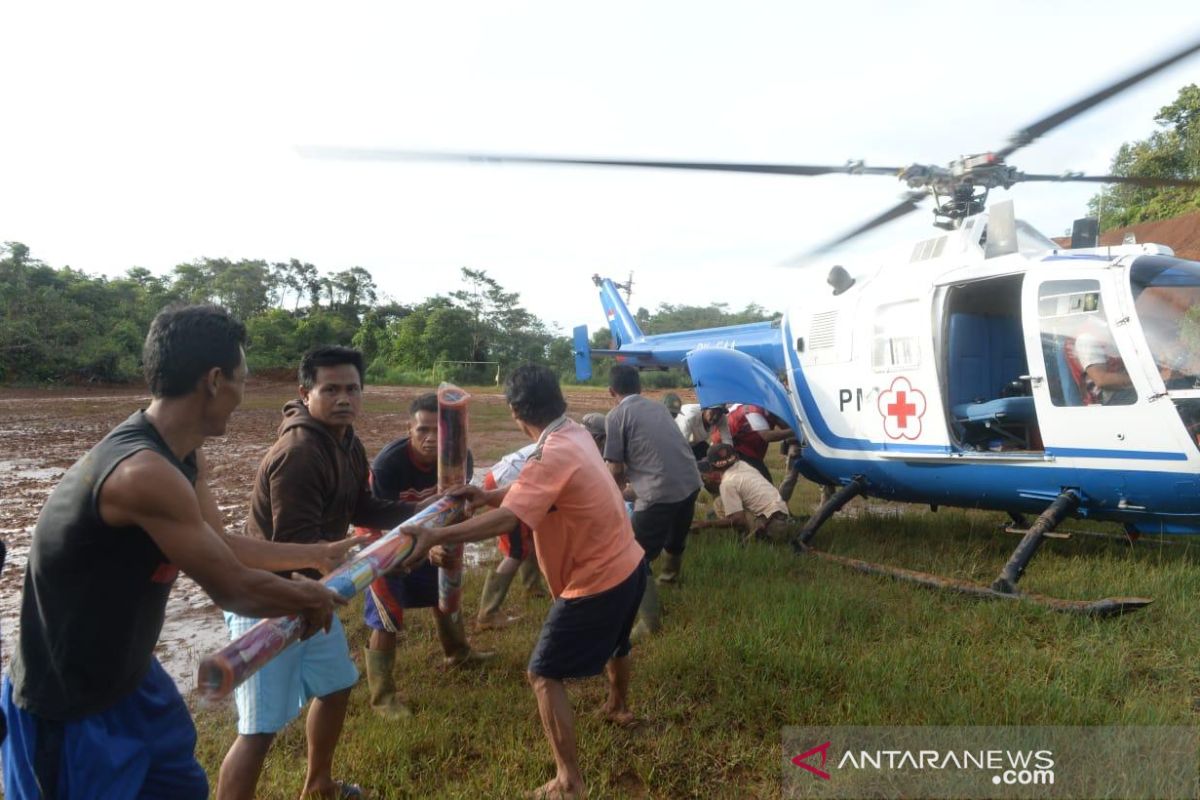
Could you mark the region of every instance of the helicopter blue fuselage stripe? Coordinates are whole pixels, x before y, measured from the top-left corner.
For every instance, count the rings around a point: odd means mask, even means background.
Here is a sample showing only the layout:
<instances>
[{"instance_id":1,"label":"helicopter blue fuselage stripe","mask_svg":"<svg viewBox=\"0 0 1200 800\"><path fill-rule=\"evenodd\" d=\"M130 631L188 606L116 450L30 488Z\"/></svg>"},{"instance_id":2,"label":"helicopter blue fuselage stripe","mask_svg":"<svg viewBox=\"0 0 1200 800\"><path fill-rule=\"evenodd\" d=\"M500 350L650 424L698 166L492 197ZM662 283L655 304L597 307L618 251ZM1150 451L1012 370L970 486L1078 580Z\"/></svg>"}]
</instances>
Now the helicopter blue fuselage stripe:
<instances>
[{"instance_id":1,"label":"helicopter blue fuselage stripe","mask_svg":"<svg viewBox=\"0 0 1200 800\"><path fill-rule=\"evenodd\" d=\"M801 403L805 418L819 441L832 448L843 450L882 452L943 453L948 455L963 452L947 445L926 445L876 442L869 440L844 437L834 433L822 415L808 385L802 366L790 376ZM1071 448L1047 448L1047 454L1068 457L1137 460L1187 461L1188 456L1183 453L1174 452ZM792 341L790 322L785 328L787 343ZM793 350L791 355L797 365L800 361Z\"/></svg>"},{"instance_id":2,"label":"helicopter blue fuselage stripe","mask_svg":"<svg viewBox=\"0 0 1200 800\"><path fill-rule=\"evenodd\" d=\"M973 508L1040 513L1064 487L1087 486L1082 514L1091 518L1144 523L1157 531L1189 534L1200 533L1200 476L1188 473L1110 469L1087 469L1050 465L1034 470L1019 464L973 464L966 470L962 462L876 461L853 458L827 458L806 450L805 456L819 472L831 479L846 481L857 474L863 476L871 487L870 494L887 500ZM1153 512L1118 506L1122 499Z\"/></svg>"},{"instance_id":3,"label":"helicopter blue fuselage stripe","mask_svg":"<svg viewBox=\"0 0 1200 800\"><path fill-rule=\"evenodd\" d=\"M1187 461L1188 457L1186 453L1155 451L1140 451L1076 448L1065 448L1049 447L1046 450L1047 455L1084 458L1143 460L1176 461Z\"/></svg>"},{"instance_id":4,"label":"helicopter blue fuselage stripe","mask_svg":"<svg viewBox=\"0 0 1200 800\"><path fill-rule=\"evenodd\" d=\"M1062 261L1073 260L1102 261L1107 262L1113 260L1112 257L1092 254L1079 254L1071 255L1061 254L1059 255L1047 256L1041 259L1041 261Z\"/></svg>"}]
</instances>

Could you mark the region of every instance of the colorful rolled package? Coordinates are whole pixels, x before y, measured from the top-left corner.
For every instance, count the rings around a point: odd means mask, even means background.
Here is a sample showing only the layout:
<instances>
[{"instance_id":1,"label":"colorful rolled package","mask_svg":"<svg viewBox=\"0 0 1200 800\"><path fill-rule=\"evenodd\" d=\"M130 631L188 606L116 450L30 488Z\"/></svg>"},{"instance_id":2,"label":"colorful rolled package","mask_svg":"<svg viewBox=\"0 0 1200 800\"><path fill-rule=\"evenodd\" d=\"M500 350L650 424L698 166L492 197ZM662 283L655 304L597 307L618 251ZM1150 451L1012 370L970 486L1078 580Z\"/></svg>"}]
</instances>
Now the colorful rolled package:
<instances>
[{"instance_id":1,"label":"colorful rolled package","mask_svg":"<svg viewBox=\"0 0 1200 800\"><path fill-rule=\"evenodd\" d=\"M438 403L438 492L442 493L453 487L466 483L468 402L470 395L459 387L448 383L442 383L437 391ZM438 577L438 608L444 614L453 616L459 612L461 604L463 568L462 563L463 544L446 548L456 565L451 569L439 568Z\"/></svg>"},{"instance_id":2,"label":"colorful rolled package","mask_svg":"<svg viewBox=\"0 0 1200 800\"><path fill-rule=\"evenodd\" d=\"M200 661L197 678L197 689L204 700L220 700L290 645L299 640L304 628L304 622L300 614L263 620L225 647ZM390 571L412 552L414 544L412 537L401 532L401 527L435 528L455 523L465 518L465 502L457 499L441 498L360 551L339 568L323 578L323 583L348 600L366 588L374 580Z\"/></svg>"}]
</instances>

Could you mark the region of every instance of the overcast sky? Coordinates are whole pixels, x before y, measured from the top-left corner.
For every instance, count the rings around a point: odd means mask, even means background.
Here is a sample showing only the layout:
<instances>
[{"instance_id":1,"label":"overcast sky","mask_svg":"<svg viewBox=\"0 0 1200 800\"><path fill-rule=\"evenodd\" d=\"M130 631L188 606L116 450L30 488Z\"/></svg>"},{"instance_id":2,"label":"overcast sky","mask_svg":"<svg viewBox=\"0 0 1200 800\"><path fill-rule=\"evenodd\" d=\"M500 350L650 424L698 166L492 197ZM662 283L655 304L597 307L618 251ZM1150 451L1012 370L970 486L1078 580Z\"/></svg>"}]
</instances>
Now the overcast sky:
<instances>
[{"instance_id":1,"label":"overcast sky","mask_svg":"<svg viewBox=\"0 0 1200 800\"><path fill-rule=\"evenodd\" d=\"M1131 3L1084 0L971 3L917 2L560 2L399 3L7 3L1 6L0 239L22 241L49 264L117 275L135 264L161 273L198 257L302 259L327 272L363 265L390 296L406 304L457 288L460 266L486 270L545 320L562 326L603 321L589 275L635 276L633 306L719 301L782 310L796 301L801 278L780 263L894 204L903 187L891 178L832 176L810 178L567 168L313 161L299 157L296 145L385 147L672 159L903 166L998 148L1014 130L1200 35L1195 1ZM1026 172L1104 171L1120 142L1148 135L1154 114L1187 83L1200 81L1200 58L1192 58L1065 126L1010 159ZM1094 187L1031 184L992 197L1015 199L1017 214L1056 236L1083 212ZM918 213L822 263L867 264L930 234L928 215Z\"/></svg>"}]
</instances>

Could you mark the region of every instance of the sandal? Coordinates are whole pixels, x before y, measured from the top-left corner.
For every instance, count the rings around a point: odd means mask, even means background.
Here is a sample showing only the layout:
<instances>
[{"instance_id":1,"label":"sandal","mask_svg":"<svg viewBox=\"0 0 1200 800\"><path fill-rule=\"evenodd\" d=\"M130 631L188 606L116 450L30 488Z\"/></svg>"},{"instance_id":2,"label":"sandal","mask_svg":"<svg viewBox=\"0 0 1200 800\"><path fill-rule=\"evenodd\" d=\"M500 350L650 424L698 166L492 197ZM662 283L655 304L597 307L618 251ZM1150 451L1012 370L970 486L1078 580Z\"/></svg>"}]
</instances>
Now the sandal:
<instances>
[{"instance_id":1,"label":"sandal","mask_svg":"<svg viewBox=\"0 0 1200 800\"><path fill-rule=\"evenodd\" d=\"M366 796L364 790L358 785L344 781L334 780L335 791L332 796L338 800L363 800ZM308 797L328 796L311 793L304 796Z\"/></svg>"}]
</instances>

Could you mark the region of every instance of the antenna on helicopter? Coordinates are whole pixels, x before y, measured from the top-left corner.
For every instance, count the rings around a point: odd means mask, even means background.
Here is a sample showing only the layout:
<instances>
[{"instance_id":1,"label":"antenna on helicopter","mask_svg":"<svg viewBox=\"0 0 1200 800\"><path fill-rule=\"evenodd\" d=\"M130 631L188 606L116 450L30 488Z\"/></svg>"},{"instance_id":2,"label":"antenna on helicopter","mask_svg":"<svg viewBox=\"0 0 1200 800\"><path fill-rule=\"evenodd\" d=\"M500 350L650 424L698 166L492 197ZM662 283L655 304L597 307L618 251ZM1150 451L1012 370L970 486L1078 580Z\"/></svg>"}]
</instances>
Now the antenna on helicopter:
<instances>
[{"instance_id":1,"label":"antenna on helicopter","mask_svg":"<svg viewBox=\"0 0 1200 800\"><path fill-rule=\"evenodd\" d=\"M625 301L628 305L631 301L632 288L634 284L633 273L631 270L627 281L623 283L614 283L615 288L625 291Z\"/></svg>"}]
</instances>

